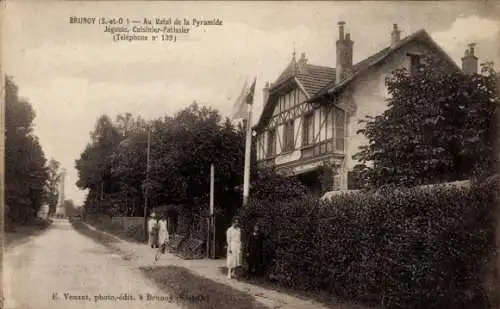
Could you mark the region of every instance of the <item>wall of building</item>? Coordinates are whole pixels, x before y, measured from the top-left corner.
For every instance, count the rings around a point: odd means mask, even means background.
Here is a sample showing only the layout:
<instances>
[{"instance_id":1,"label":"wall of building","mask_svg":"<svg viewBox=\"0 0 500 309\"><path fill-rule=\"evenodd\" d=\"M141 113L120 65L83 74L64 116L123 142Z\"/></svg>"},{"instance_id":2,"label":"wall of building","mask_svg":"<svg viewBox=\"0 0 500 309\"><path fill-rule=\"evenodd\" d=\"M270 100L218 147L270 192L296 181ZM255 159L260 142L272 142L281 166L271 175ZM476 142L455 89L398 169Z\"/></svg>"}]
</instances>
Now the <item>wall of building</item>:
<instances>
[{"instance_id":1,"label":"wall of building","mask_svg":"<svg viewBox=\"0 0 500 309\"><path fill-rule=\"evenodd\" d=\"M382 114L387 108L386 98L389 96L385 84L385 78L391 75L392 71L405 67L409 70L410 60L406 53L431 53L431 50L425 45L414 42L397 51L389 57L382 63L364 74L352 84L353 93L352 98L356 107L355 112L350 116L348 129L346 133L347 135L347 144L346 169L351 172L353 168L358 162L351 157L359 151L360 146L368 144L368 140L361 134L355 133L360 129L364 128L364 124L360 124L359 120L363 119L367 116L376 116Z\"/></svg>"}]
</instances>

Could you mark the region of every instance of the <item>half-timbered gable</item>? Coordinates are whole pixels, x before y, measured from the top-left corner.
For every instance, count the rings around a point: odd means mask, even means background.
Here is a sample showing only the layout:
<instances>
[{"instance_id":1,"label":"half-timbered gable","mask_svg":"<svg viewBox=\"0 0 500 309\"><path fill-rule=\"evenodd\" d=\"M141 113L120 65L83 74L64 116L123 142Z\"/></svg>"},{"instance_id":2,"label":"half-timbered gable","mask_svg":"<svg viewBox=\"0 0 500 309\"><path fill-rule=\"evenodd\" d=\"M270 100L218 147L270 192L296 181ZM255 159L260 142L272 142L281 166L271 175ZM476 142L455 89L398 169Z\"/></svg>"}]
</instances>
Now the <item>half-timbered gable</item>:
<instances>
[{"instance_id":1,"label":"half-timbered gable","mask_svg":"<svg viewBox=\"0 0 500 309\"><path fill-rule=\"evenodd\" d=\"M385 79L395 69L406 67L411 72L412 68L417 66L423 55L431 53L442 58L451 69L459 69L423 29L403 39L399 38L399 30L395 24L390 37L390 46L356 64L352 63L353 45L349 34L344 34L344 23L340 21L337 45L336 68L309 64L304 53L298 61L294 54L290 63L273 84L266 84L264 91L264 109L256 127L257 160L261 166L274 166L280 172L298 177L315 192L320 193L331 190L342 190L353 188L351 171L357 162L351 158L367 141L356 132L361 128L359 121L369 115L375 116L381 113L387 108L386 101L388 94L385 84Z\"/></svg>"}]
</instances>

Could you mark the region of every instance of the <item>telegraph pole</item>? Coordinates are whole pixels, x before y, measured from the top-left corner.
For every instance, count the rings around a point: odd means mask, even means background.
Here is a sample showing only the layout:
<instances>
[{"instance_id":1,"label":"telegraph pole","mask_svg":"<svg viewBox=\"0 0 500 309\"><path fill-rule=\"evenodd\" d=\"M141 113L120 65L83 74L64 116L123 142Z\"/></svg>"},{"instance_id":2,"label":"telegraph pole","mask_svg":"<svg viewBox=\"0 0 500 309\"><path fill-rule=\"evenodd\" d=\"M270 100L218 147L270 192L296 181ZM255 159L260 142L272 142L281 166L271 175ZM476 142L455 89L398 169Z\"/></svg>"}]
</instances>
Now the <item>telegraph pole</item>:
<instances>
[{"instance_id":1,"label":"telegraph pole","mask_svg":"<svg viewBox=\"0 0 500 309\"><path fill-rule=\"evenodd\" d=\"M147 216L148 205L149 199L148 201L149 189L148 191L149 183L150 163L150 157L151 137L151 128L148 128L147 147L147 157L146 178L146 184L144 190L144 223L146 234L147 235L148 235Z\"/></svg>"}]
</instances>

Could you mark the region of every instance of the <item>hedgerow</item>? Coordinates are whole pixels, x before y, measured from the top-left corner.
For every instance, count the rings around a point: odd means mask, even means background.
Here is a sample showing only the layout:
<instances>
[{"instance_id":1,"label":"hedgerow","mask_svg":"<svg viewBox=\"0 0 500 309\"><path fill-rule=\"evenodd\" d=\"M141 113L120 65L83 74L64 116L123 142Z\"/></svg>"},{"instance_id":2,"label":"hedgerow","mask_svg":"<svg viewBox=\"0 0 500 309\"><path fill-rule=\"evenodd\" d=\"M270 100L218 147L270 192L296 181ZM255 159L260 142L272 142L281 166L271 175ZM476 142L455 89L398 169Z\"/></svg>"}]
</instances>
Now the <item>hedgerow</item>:
<instances>
[{"instance_id":1,"label":"hedgerow","mask_svg":"<svg viewBox=\"0 0 500 309\"><path fill-rule=\"evenodd\" d=\"M357 301L386 308L485 308L489 300L483 282L486 267L495 253L495 207L498 202L498 179L486 184L473 184L467 187L434 186L429 188L411 188L380 192L376 194L363 192L338 196L328 201L322 201L306 196L297 200L251 200L248 206L240 210L244 229L258 220L267 236L264 246L267 258L269 277L288 287L316 291L326 291L339 298Z\"/></svg>"}]
</instances>

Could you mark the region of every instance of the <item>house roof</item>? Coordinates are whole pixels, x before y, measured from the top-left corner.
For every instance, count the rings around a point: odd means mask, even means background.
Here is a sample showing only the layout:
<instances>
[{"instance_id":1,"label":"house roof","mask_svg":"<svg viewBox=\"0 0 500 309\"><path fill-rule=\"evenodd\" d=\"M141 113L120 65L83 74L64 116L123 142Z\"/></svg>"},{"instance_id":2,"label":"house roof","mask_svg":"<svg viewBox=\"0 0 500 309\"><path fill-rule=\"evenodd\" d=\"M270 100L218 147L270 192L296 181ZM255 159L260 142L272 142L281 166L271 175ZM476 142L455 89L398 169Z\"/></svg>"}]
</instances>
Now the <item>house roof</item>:
<instances>
[{"instance_id":1,"label":"house roof","mask_svg":"<svg viewBox=\"0 0 500 309\"><path fill-rule=\"evenodd\" d=\"M336 69L331 67L308 64L304 62L301 64L302 59L297 62L294 55L292 60L289 64L270 88L270 93L286 81L294 78L301 88L305 90L310 102L317 100L325 95L340 91L355 79L369 69L380 63L395 52L409 43L417 40L424 41L433 47L451 64L459 70L461 70L455 63L439 46L424 29L422 29L402 39L394 46L387 47L359 62L352 67L349 73L340 83L336 84ZM271 100L264 103L264 108L256 127L261 127L272 112L274 105Z\"/></svg>"},{"instance_id":2,"label":"house roof","mask_svg":"<svg viewBox=\"0 0 500 309\"><path fill-rule=\"evenodd\" d=\"M316 94L333 80L335 80L336 73L336 69L331 67L308 64L306 62L301 68L300 61L297 63L294 57L287 67L273 84L270 89L271 91L284 82L292 77L296 77L308 96L312 96Z\"/></svg>"},{"instance_id":3,"label":"house roof","mask_svg":"<svg viewBox=\"0 0 500 309\"><path fill-rule=\"evenodd\" d=\"M270 87L270 97L277 91L280 86L291 80L295 80L306 93L307 98L312 97L329 84L333 80L335 80L336 73L336 69L331 67L309 64L301 61L297 62L294 55L292 60L289 64L276 80ZM272 111L274 106L269 100L264 103L264 109L258 122L257 127L262 124Z\"/></svg>"},{"instance_id":4,"label":"house roof","mask_svg":"<svg viewBox=\"0 0 500 309\"><path fill-rule=\"evenodd\" d=\"M323 88L336 78L336 69L328 67L306 64L305 67L305 73L298 73L297 78L300 82L306 91L308 95L312 96L317 93Z\"/></svg>"},{"instance_id":5,"label":"house roof","mask_svg":"<svg viewBox=\"0 0 500 309\"><path fill-rule=\"evenodd\" d=\"M422 29L399 41L399 43L392 47L387 47L372 55L353 66L352 71L338 84L333 80L321 90L311 97L310 101L313 101L326 94L335 92L342 89L345 86L354 80L358 76L374 66L380 63L395 52L409 43L416 40L425 41L435 48L445 59L457 69L461 70L450 57L447 53L443 51L424 29Z\"/></svg>"}]
</instances>

